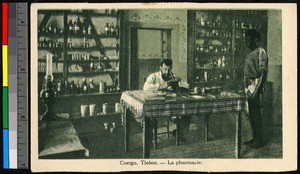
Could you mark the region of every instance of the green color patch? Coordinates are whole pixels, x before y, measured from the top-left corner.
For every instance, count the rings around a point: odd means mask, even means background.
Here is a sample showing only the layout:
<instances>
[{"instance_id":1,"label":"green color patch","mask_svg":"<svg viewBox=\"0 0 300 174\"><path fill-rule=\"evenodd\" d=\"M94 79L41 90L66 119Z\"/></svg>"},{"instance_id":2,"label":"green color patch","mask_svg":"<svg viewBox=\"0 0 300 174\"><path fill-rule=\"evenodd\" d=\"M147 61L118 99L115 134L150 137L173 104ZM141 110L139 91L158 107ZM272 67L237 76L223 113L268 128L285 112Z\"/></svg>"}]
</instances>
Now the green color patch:
<instances>
[{"instance_id":1,"label":"green color patch","mask_svg":"<svg viewBox=\"0 0 300 174\"><path fill-rule=\"evenodd\" d=\"M8 87L3 87L3 98L2 96L3 102L2 102L3 104L3 129L8 129Z\"/></svg>"}]
</instances>

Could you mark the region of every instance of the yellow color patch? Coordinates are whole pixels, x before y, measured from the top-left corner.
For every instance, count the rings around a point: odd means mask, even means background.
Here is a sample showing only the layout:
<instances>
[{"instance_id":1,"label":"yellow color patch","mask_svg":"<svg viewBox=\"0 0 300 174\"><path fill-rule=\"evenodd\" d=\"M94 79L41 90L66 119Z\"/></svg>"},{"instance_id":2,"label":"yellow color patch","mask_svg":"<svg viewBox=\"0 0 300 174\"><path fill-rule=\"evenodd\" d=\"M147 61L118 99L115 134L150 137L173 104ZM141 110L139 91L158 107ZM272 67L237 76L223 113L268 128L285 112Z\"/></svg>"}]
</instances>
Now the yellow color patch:
<instances>
[{"instance_id":1,"label":"yellow color patch","mask_svg":"<svg viewBox=\"0 0 300 174\"><path fill-rule=\"evenodd\" d=\"M3 69L2 67L3 71L3 86L6 87L8 86L8 47L7 45L3 45L2 48L2 63Z\"/></svg>"}]
</instances>

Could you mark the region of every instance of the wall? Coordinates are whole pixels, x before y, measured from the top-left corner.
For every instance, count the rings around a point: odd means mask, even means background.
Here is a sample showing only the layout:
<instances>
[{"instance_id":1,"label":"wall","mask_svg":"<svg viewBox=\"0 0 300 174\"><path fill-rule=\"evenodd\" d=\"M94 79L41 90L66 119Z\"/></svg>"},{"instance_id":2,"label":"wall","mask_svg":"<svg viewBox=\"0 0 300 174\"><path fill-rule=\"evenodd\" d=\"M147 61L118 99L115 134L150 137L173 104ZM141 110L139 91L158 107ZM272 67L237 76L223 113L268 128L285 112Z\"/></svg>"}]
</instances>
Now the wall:
<instances>
[{"instance_id":1,"label":"wall","mask_svg":"<svg viewBox=\"0 0 300 174\"><path fill-rule=\"evenodd\" d=\"M270 85L269 87L270 87L273 93L272 95L273 97L272 104L273 111L274 116L272 121L273 121L275 125L280 125L282 122L282 20L281 11L279 10L271 10L269 11L268 12L268 34L267 39L268 37L268 43L267 47L269 59L269 64L268 81Z\"/></svg>"},{"instance_id":2,"label":"wall","mask_svg":"<svg viewBox=\"0 0 300 174\"><path fill-rule=\"evenodd\" d=\"M179 35L176 40L172 40L172 42L176 42L175 46L171 48L172 50L172 58L174 63L173 68L173 72L180 76L183 80L187 80L187 10L158 10L152 9L150 10L145 9L141 10L131 10L126 14L125 19L126 21L137 22L157 23L176 24L179 26Z\"/></svg>"}]
</instances>

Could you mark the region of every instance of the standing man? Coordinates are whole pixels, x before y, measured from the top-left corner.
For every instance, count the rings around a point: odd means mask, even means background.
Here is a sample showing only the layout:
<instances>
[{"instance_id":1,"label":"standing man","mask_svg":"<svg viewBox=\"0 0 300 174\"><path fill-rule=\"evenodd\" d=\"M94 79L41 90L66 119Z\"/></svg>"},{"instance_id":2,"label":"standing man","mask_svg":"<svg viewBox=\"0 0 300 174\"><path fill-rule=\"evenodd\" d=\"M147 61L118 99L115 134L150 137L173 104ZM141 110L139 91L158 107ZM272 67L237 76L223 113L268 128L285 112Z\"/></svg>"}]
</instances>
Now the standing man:
<instances>
[{"instance_id":1,"label":"standing man","mask_svg":"<svg viewBox=\"0 0 300 174\"><path fill-rule=\"evenodd\" d=\"M173 73L172 72L172 66L173 62L172 59L163 59L161 62L160 67L160 71L150 74L147 78L144 84L143 89L144 90L151 90L155 91L160 90L173 90L178 87L190 88L188 87L190 86L186 83L181 81L181 78L180 78ZM179 136L179 140L184 142L188 140L184 137L187 133L189 129L191 118L190 116L186 116L176 120L180 129ZM172 135L175 136L177 130L173 130Z\"/></svg>"},{"instance_id":2,"label":"standing man","mask_svg":"<svg viewBox=\"0 0 300 174\"><path fill-rule=\"evenodd\" d=\"M248 101L249 111L249 117L253 135L253 138L250 140L245 142L244 144L252 148L258 148L263 146L262 129L262 118L260 110L260 103L261 97L263 90L263 86L266 81L268 69L268 57L266 51L257 44L260 39L260 34L257 30L253 29L248 29L245 34L245 43L249 50L245 60L244 74L244 78L245 90Z\"/></svg>"}]
</instances>

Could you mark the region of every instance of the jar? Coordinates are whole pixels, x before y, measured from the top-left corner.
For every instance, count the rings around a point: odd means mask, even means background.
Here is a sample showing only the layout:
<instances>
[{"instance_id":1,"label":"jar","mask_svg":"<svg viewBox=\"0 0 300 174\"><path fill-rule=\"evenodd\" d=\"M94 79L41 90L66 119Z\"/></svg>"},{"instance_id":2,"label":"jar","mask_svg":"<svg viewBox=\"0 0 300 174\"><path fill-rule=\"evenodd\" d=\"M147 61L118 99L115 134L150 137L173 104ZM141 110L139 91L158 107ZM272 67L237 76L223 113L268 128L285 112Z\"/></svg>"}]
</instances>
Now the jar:
<instances>
[{"instance_id":1,"label":"jar","mask_svg":"<svg viewBox=\"0 0 300 174\"><path fill-rule=\"evenodd\" d=\"M102 110L103 114L107 114L108 103L103 103L102 106Z\"/></svg>"}]
</instances>

